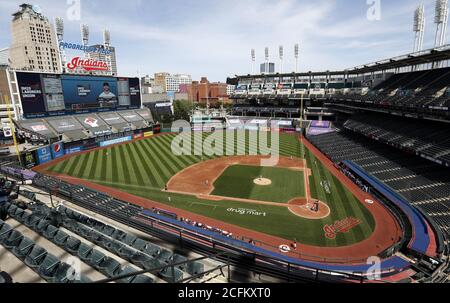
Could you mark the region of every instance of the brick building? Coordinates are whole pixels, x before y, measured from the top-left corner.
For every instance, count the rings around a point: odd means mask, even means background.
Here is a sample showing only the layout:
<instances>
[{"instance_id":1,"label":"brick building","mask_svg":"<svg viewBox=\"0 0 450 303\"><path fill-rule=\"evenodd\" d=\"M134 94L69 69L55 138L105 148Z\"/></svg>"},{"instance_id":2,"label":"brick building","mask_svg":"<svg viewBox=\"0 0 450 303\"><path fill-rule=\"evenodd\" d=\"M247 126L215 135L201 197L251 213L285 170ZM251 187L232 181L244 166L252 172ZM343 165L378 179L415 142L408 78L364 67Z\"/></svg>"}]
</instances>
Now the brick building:
<instances>
[{"instance_id":1,"label":"brick building","mask_svg":"<svg viewBox=\"0 0 450 303\"><path fill-rule=\"evenodd\" d=\"M209 101L210 106L214 107L214 106L229 102L229 97L227 93L227 83L212 83L208 81L206 77L202 77L201 81L193 81L191 85L187 85L187 90L190 101L206 105L207 102Z\"/></svg>"}]
</instances>

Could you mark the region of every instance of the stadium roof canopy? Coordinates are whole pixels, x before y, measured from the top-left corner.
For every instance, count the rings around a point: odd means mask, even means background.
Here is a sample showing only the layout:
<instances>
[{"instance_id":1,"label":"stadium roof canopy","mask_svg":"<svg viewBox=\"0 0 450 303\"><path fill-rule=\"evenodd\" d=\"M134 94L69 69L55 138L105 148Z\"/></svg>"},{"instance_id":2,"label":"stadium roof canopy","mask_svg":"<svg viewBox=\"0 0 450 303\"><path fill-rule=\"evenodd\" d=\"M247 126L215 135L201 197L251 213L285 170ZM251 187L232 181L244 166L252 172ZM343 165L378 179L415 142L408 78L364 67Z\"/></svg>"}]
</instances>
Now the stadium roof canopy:
<instances>
[{"instance_id":1,"label":"stadium roof canopy","mask_svg":"<svg viewBox=\"0 0 450 303\"><path fill-rule=\"evenodd\" d=\"M423 51L400 56L371 63L340 71L331 71L315 72L297 73L275 74L248 75L240 76L236 76L236 78L241 79L266 78L281 77L296 77L332 75L360 75L391 70L407 67L425 64L431 64L435 62L450 60L450 45L446 45L444 46Z\"/></svg>"}]
</instances>

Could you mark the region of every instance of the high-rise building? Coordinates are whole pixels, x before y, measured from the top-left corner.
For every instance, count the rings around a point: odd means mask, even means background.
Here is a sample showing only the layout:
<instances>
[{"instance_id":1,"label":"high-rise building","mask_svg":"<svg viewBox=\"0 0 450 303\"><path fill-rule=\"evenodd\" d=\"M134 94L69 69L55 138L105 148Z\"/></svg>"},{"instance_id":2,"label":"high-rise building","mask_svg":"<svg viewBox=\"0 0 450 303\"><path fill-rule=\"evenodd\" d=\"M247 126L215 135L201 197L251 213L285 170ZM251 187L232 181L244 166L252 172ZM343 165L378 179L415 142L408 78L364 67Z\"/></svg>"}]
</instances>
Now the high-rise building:
<instances>
[{"instance_id":1,"label":"high-rise building","mask_svg":"<svg viewBox=\"0 0 450 303\"><path fill-rule=\"evenodd\" d=\"M37 71L44 72L60 72L61 70L59 58L58 47L53 27L47 18L35 7L29 4L22 4L19 11L13 14L12 29L12 44L10 51L11 68L16 69Z\"/></svg>"},{"instance_id":2,"label":"high-rise building","mask_svg":"<svg viewBox=\"0 0 450 303\"><path fill-rule=\"evenodd\" d=\"M96 72L97 75L101 74L117 76L118 74L116 55L115 47L112 46L96 45L91 46L97 49L105 49L111 52L111 53L107 55L103 53L95 52L88 52L88 57L89 59L93 59L99 61L107 62L109 67L109 71L101 72Z\"/></svg>"},{"instance_id":3,"label":"high-rise building","mask_svg":"<svg viewBox=\"0 0 450 303\"><path fill-rule=\"evenodd\" d=\"M192 78L190 75L182 74L171 75L171 74L163 72L159 73L156 73L154 79L155 77L155 87L161 87L163 92L179 92L180 90L180 85L188 85L192 83Z\"/></svg>"},{"instance_id":4,"label":"high-rise building","mask_svg":"<svg viewBox=\"0 0 450 303\"><path fill-rule=\"evenodd\" d=\"M0 49L0 66L8 66L10 65L10 61L9 48L3 48L5 49Z\"/></svg>"},{"instance_id":5,"label":"high-rise building","mask_svg":"<svg viewBox=\"0 0 450 303\"><path fill-rule=\"evenodd\" d=\"M275 72L275 63L268 62L266 63L262 63L260 66L260 73L263 74L274 74Z\"/></svg>"}]
</instances>

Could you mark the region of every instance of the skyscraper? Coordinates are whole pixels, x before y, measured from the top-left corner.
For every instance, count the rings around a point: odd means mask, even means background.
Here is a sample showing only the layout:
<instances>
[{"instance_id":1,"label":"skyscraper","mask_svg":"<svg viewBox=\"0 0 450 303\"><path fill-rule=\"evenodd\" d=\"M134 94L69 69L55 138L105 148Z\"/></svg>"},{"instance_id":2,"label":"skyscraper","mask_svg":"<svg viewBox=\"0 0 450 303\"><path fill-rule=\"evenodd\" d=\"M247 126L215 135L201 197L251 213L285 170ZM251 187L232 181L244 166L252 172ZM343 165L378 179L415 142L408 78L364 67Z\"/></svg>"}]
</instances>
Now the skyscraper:
<instances>
[{"instance_id":1,"label":"skyscraper","mask_svg":"<svg viewBox=\"0 0 450 303\"><path fill-rule=\"evenodd\" d=\"M12 28L12 45L9 51L10 52L11 68L25 70L45 72L60 72L61 70L58 51L58 47L53 27L49 21L40 11L38 7L27 4L22 4L19 11L13 14Z\"/></svg>"}]
</instances>

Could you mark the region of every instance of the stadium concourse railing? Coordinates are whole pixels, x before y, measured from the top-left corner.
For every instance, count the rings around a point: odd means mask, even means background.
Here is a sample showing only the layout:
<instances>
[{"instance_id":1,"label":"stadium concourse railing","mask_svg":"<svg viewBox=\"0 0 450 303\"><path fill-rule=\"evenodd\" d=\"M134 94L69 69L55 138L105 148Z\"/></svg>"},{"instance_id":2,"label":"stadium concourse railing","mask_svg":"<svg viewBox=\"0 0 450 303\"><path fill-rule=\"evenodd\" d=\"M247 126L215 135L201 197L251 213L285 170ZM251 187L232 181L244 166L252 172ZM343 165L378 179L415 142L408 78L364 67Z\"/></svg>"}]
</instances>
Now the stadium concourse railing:
<instances>
[{"instance_id":1,"label":"stadium concourse railing","mask_svg":"<svg viewBox=\"0 0 450 303\"><path fill-rule=\"evenodd\" d=\"M126 211L119 213L111 210L104 206L100 206L86 201L80 197L59 188L47 188L45 184L38 185L34 184L38 187L81 207L92 211L121 223L157 237L193 250L207 256L223 252L229 253L226 259L220 260L224 262L230 262L240 268L245 268L250 271L290 281L327 282L338 282L361 283L368 282L368 275L373 274L371 270L372 266L366 259L364 264L335 264L302 260L247 243L239 239L230 238L216 232L212 232L180 221L177 219L158 214L148 210L144 210L137 216L130 216ZM392 257L381 261L378 273L383 279L401 272L410 267L410 263L398 257ZM72 190L74 186L51 177L45 176ZM17 174L13 175L11 170L4 170L5 173L17 178ZM123 202L125 209L129 203ZM34 176L41 176L39 173ZM383 282L380 278L379 282Z\"/></svg>"}]
</instances>

